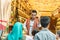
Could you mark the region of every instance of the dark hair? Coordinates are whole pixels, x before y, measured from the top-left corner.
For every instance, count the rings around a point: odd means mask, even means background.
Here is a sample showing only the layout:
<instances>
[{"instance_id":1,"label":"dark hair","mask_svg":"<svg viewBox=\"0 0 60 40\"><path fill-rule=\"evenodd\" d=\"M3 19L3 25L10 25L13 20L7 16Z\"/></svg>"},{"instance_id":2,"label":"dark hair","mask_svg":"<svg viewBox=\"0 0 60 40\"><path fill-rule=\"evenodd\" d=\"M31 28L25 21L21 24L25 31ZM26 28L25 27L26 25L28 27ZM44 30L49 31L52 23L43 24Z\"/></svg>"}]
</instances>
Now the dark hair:
<instances>
[{"instance_id":1,"label":"dark hair","mask_svg":"<svg viewBox=\"0 0 60 40\"><path fill-rule=\"evenodd\" d=\"M43 16L42 18L41 16L40 23L41 21L41 26L45 28L47 27L47 26L50 22L50 18L47 16Z\"/></svg>"},{"instance_id":2,"label":"dark hair","mask_svg":"<svg viewBox=\"0 0 60 40\"><path fill-rule=\"evenodd\" d=\"M35 34L39 32L38 30L33 30L32 33L33 36L35 36Z\"/></svg>"},{"instance_id":3,"label":"dark hair","mask_svg":"<svg viewBox=\"0 0 60 40\"><path fill-rule=\"evenodd\" d=\"M31 11L30 15L32 13L36 13L37 15L37 11L35 10L31 10Z\"/></svg>"},{"instance_id":4,"label":"dark hair","mask_svg":"<svg viewBox=\"0 0 60 40\"><path fill-rule=\"evenodd\" d=\"M58 32L57 30L57 34L59 35L60 38L60 30Z\"/></svg>"},{"instance_id":5,"label":"dark hair","mask_svg":"<svg viewBox=\"0 0 60 40\"><path fill-rule=\"evenodd\" d=\"M37 11L35 10L33 10L30 12L37 13Z\"/></svg>"}]
</instances>

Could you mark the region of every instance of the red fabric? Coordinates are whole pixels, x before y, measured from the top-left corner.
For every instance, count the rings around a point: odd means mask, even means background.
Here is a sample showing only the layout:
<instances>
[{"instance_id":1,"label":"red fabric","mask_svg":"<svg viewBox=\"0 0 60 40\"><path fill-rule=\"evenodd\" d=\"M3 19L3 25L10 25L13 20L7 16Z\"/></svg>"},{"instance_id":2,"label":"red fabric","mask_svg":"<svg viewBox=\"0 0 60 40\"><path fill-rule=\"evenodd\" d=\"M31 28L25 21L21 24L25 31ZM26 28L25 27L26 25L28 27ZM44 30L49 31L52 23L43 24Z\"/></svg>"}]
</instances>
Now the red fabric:
<instances>
[{"instance_id":1,"label":"red fabric","mask_svg":"<svg viewBox=\"0 0 60 40\"><path fill-rule=\"evenodd\" d=\"M39 21L38 18L35 18L34 22L33 29L36 29ZM27 34L29 34L30 24L30 19L27 19L26 24L26 25L28 32Z\"/></svg>"},{"instance_id":2,"label":"red fabric","mask_svg":"<svg viewBox=\"0 0 60 40\"><path fill-rule=\"evenodd\" d=\"M0 30L5 30L5 26L1 24L0 25Z\"/></svg>"},{"instance_id":3,"label":"red fabric","mask_svg":"<svg viewBox=\"0 0 60 40\"><path fill-rule=\"evenodd\" d=\"M7 23L7 21L1 20L0 21L0 22L4 22Z\"/></svg>"},{"instance_id":4,"label":"red fabric","mask_svg":"<svg viewBox=\"0 0 60 40\"><path fill-rule=\"evenodd\" d=\"M27 19L26 22L26 26L28 31L27 34L29 34L30 24L30 19Z\"/></svg>"}]
</instances>

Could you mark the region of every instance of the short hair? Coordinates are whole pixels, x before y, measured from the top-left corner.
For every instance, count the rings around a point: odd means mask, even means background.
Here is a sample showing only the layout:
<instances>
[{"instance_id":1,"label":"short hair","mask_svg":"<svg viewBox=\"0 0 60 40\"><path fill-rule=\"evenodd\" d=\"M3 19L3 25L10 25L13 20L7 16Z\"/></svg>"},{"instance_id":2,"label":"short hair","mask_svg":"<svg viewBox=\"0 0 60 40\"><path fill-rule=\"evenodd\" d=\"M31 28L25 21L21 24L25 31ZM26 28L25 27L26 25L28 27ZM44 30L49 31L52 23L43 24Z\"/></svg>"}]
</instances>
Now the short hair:
<instances>
[{"instance_id":1,"label":"short hair","mask_svg":"<svg viewBox=\"0 0 60 40\"><path fill-rule=\"evenodd\" d=\"M60 38L60 30L58 32L57 30L57 34L59 35Z\"/></svg>"},{"instance_id":2,"label":"short hair","mask_svg":"<svg viewBox=\"0 0 60 40\"><path fill-rule=\"evenodd\" d=\"M41 22L41 26L45 28L47 27L50 22L50 17L46 16L42 16L44 17L41 17L40 22Z\"/></svg>"},{"instance_id":3,"label":"short hair","mask_svg":"<svg viewBox=\"0 0 60 40\"><path fill-rule=\"evenodd\" d=\"M36 13L37 15L37 11L35 10L29 10L31 11L30 14L32 13Z\"/></svg>"},{"instance_id":4,"label":"short hair","mask_svg":"<svg viewBox=\"0 0 60 40\"><path fill-rule=\"evenodd\" d=\"M39 31L35 29L35 30L32 31L32 35L35 36L35 34L39 32Z\"/></svg>"},{"instance_id":5,"label":"short hair","mask_svg":"<svg viewBox=\"0 0 60 40\"><path fill-rule=\"evenodd\" d=\"M35 10L30 10L32 11L30 12L37 13L37 11Z\"/></svg>"}]
</instances>

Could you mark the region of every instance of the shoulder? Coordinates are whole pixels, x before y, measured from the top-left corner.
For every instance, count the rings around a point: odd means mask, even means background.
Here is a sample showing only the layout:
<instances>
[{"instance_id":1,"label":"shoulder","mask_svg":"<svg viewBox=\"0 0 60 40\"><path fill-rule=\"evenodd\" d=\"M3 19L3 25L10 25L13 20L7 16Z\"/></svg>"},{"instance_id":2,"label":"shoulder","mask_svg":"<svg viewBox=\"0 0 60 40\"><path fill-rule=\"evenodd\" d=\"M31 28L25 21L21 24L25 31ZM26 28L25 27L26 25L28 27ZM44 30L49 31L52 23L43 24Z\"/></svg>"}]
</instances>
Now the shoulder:
<instances>
[{"instance_id":1,"label":"shoulder","mask_svg":"<svg viewBox=\"0 0 60 40\"><path fill-rule=\"evenodd\" d=\"M51 35L55 36L55 34L50 31L49 31Z\"/></svg>"},{"instance_id":2,"label":"shoulder","mask_svg":"<svg viewBox=\"0 0 60 40\"><path fill-rule=\"evenodd\" d=\"M20 22L16 22L15 25L22 25L22 23Z\"/></svg>"},{"instance_id":3,"label":"shoulder","mask_svg":"<svg viewBox=\"0 0 60 40\"><path fill-rule=\"evenodd\" d=\"M41 32L39 32L34 36L41 36L42 33L43 35L43 32L39 31Z\"/></svg>"},{"instance_id":4,"label":"shoulder","mask_svg":"<svg viewBox=\"0 0 60 40\"><path fill-rule=\"evenodd\" d=\"M38 32L34 37L34 40L40 40L41 36Z\"/></svg>"},{"instance_id":5,"label":"shoulder","mask_svg":"<svg viewBox=\"0 0 60 40\"><path fill-rule=\"evenodd\" d=\"M50 31L49 32L53 38L56 38L56 35Z\"/></svg>"},{"instance_id":6,"label":"shoulder","mask_svg":"<svg viewBox=\"0 0 60 40\"><path fill-rule=\"evenodd\" d=\"M27 18L25 22L29 22L30 20L30 18Z\"/></svg>"}]
</instances>

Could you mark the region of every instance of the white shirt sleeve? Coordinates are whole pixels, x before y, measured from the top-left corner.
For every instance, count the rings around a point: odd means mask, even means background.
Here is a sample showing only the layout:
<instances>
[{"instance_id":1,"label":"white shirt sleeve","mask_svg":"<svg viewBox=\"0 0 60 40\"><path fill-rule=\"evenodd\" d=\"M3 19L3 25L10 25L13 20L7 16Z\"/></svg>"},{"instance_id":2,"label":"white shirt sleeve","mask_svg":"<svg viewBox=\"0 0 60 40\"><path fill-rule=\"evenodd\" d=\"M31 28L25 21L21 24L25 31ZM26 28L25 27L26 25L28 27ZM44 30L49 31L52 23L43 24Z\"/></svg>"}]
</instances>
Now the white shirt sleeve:
<instances>
[{"instance_id":1,"label":"white shirt sleeve","mask_svg":"<svg viewBox=\"0 0 60 40\"><path fill-rule=\"evenodd\" d=\"M36 25L39 27L41 27L41 24Z\"/></svg>"}]
</instances>

